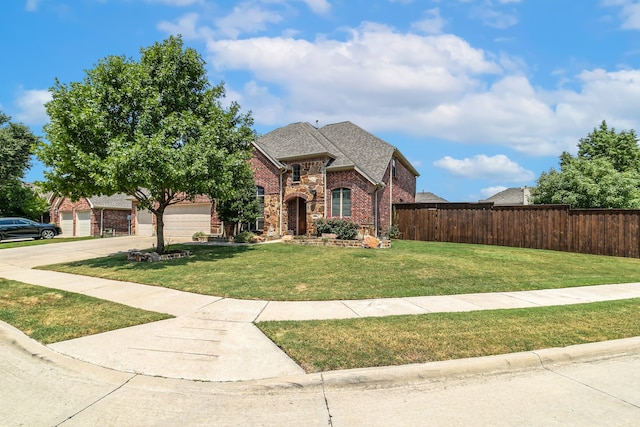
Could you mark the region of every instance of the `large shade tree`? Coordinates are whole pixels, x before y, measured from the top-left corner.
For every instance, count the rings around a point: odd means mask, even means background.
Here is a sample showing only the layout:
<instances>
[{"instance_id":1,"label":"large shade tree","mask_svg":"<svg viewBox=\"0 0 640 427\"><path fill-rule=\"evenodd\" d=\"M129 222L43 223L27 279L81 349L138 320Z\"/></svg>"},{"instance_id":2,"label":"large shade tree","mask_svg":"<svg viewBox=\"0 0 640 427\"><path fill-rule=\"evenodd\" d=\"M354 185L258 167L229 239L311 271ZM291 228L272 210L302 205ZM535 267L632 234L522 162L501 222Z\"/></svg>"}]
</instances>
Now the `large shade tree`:
<instances>
[{"instance_id":1,"label":"large shade tree","mask_svg":"<svg viewBox=\"0 0 640 427\"><path fill-rule=\"evenodd\" d=\"M23 216L38 220L40 215L46 211L47 207L46 201L40 197L32 187L25 185L22 181L25 172L31 165L30 160L39 140L25 125L12 122L10 117L0 112L0 216Z\"/></svg>"},{"instance_id":2,"label":"large shade tree","mask_svg":"<svg viewBox=\"0 0 640 427\"><path fill-rule=\"evenodd\" d=\"M536 187L531 190L532 202L536 204L569 204L575 208L640 208L640 149L634 130L617 132L603 121L599 128L595 128L587 137L580 140L576 157L564 151L560 158L560 171L553 169L548 172L543 172L538 179Z\"/></svg>"},{"instance_id":3,"label":"large shade tree","mask_svg":"<svg viewBox=\"0 0 640 427\"><path fill-rule=\"evenodd\" d=\"M211 86L206 76L205 62L194 49L184 47L181 37L171 37L142 50L138 61L121 56L110 56L100 60L94 68L87 71L83 81L64 84L57 80L51 89L52 99L46 106L51 122L44 128L50 144L43 144L38 153L43 163L51 169L45 173L52 188L72 198L120 193L128 194L137 200L139 208L151 210L157 218L157 253L164 252L164 213L167 207L202 194L225 199L234 187L233 178L239 171L249 167L250 143L255 137L250 113L241 113L239 104L232 102L225 107L221 101L225 94L223 84Z\"/></svg>"}]
</instances>

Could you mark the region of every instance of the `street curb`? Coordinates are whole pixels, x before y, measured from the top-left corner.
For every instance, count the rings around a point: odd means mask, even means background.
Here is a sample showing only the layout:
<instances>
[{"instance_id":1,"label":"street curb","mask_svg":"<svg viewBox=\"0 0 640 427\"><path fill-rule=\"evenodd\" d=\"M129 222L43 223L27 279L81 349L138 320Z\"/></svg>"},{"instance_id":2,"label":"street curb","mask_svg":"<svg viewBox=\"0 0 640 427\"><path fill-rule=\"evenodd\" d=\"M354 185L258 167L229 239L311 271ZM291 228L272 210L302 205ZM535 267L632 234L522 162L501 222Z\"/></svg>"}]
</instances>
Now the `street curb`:
<instances>
[{"instance_id":1,"label":"street curb","mask_svg":"<svg viewBox=\"0 0 640 427\"><path fill-rule=\"evenodd\" d=\"M499 355L397 366L373 367L334 371L256 381L255 385L290 387L293 383L298 387L315 387L322 383L324 387L345 388L353 387L360 388L397 387L419 382L432 381L437 382L449 379L462 378L481 375L496 375L528 370L541 369L551 370L557 366L594 361L631 355L640 353L640 337L576 345L560 348L553 348Z\"/></svg>"},{"instance_id":2,"label":"street curb","mask_svg":"<svg viewBox=\"0 0 640 427\"><path fill-rule=\"evenodd\" d=\"M482 375L492 375L536 369L545 369L552 370L554 366L558 366L640 354L640 337L576 345L560 348L553 348L499 355L397 366L374 367L332 371L279 377L267 379L230 382L209 382L213 384L248 389L280 389L287 388L310 389L318 387L329 388L369 388L396 387L414 383L429 381L439 382L444 380ZM21 348L28 354L59 365L76 372L87 371L97 374L100 370L105 375L133 375L79 360L62 355L32 339L16 328L0 320L0 342ZM165 378L171 380L192 382L192 380L185 380Z\"/></svg>"}]
</instances>

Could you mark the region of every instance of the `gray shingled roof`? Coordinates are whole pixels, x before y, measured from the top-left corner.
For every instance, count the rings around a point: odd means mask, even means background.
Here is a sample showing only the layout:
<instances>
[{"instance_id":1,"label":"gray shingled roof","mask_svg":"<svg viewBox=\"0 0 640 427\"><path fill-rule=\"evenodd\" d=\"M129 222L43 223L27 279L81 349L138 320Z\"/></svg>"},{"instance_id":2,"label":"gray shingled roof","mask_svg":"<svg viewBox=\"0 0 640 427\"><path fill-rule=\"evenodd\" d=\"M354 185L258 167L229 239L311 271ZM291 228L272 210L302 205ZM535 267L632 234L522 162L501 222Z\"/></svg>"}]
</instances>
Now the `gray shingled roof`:
<instances>
[{"instance_id":1,"label":"gray shingled roof","mask_svg":"<svg viewBox=\"0 0 640 427\"><path fill-rule=\"evenodd\" d=\"M277 129L258 138L255 144L270 157L279 161L284 161L307 157L327 155L335 160L327 167L327 171L356 168L370 180L377 183L382 181L385 172L394 153L417 176L418 172L414 169L396 148L352 123L348 121L317 128L307 123L299 122Z\"/></svg>"},{"instance_id":2,"label":"gray shingled roof","mask_svg":"<svg viewBox=\"0 0 640 427\"><path fill-rule=\"evenodd\" d=\"M496 205L501 205L505 206L512 205L526 205L530 204L528 198L530 194L530 189L527 187L523 187L521 188L509 188L502 191L484 200L480 200L480 202L492 202Z\"/></svg>"},{"instance_id":3,"label":"gray shingled roof","mask_svg":"<svg viewBox=\"0 0 640 427\"><path fill-rule=\"evenodd\" d=\"M415 202L418 203L447 203L449 202L445 199L438 196L433 193L429 192L417 192L415 198Z\"/></svg>"},{"instance_id":4,"label":"gray shingled roof","mask_svg":"<svg viewBox=\"0 0 640 427\"><path fill-rule=\"evenodd\" d=\"M132 202L129 196L125 194L119 193L111 196L96 196L88 198L92 208L97 209L132 209Z\"/></svg>"}]
</instances>

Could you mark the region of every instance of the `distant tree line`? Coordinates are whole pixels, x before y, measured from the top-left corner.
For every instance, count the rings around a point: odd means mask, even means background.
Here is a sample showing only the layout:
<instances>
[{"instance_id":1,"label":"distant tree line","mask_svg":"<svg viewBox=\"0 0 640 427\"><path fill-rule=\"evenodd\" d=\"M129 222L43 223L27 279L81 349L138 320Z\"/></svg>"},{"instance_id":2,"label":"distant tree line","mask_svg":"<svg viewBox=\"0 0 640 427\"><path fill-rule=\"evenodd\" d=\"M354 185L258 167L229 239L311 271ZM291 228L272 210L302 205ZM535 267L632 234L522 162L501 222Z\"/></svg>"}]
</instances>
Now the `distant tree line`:
<instances>
[{"instance_id":1,"label":"distant tree line","mask_svg":"<svg viewBox=\"0 0 640 427\"><path fill-rule=\"evenodd\" d=\"M31 157L37 147L39 140L25 125L12 122L10 117L0 112L0 217L16 216L39 220L40 216L48 209L47 203L32 186L26 185L23 181L24 175L31 165Z\"/></svg>"},{"instance_id":2,"label":"distant tree line","mask_svg":"<svg viewBox=\"0 0 640 427\"><path fill-rule=\"evenodd\" d=\"M617 132L614 128L609 128L604 120L599 128L595 128L586 138L580 139L575 157L566 151L560 155L559 170L553 168L541 174L537 181L536 187L531 189L531 202L535 204L568 204L575 208L640 208L640 147L634 130Z\"/></svg>"}]
</instances>

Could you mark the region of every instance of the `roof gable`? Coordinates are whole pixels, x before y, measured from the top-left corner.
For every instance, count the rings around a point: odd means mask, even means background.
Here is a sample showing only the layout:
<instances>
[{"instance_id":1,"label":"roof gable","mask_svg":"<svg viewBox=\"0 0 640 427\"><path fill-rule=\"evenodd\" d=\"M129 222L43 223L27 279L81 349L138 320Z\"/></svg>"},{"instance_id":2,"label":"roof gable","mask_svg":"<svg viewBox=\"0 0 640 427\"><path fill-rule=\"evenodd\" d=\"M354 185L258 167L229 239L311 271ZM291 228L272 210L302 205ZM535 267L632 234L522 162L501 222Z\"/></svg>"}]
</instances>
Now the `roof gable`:
<instances>
[{"instance_id":1,"label":"roof gable","mask_svg":"<svg viewBox=\"0 0 640 427\"><path fill-rule=\"evenodd\" d=\"M368 179L375 183L382 183L384 175L394 154L417 176L417 172L399 152L396 148L354 124L348 121L317 128L307 123L296 123L277 129L262 136L255 142L256 146L272 158L281 161L285 161L300 158L318 156L327 156L333 159L327 170L356 169Z\"/></svg>"}]
</instances>

